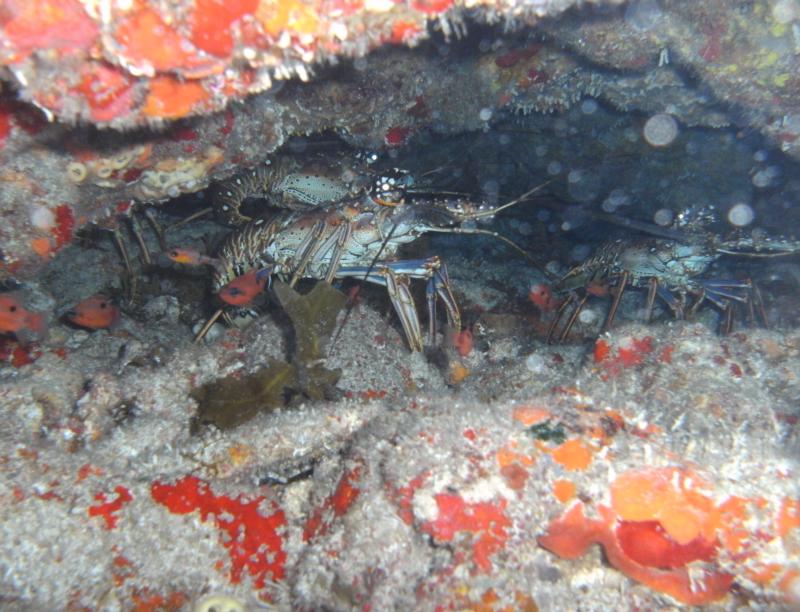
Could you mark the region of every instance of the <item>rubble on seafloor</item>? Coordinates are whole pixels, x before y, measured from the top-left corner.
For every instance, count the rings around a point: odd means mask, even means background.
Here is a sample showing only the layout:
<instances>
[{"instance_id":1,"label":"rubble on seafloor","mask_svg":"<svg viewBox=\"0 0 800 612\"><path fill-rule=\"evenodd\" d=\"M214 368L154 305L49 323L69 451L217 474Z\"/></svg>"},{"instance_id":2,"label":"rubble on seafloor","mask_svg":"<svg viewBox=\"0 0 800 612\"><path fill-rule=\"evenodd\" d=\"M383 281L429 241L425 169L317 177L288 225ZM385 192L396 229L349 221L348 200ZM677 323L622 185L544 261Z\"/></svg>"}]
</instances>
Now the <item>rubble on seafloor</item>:
<instances>
[{"instance_id":1,"label":"rubble on seafloor","mask_svg":"<svg viewBox=\"0 0 800 612\"><path fill-rule=\"evenodd\" d=\"M800 5L793 0L742 3L645 0L621 2L272 2L264 0L101 3L11 0L3 7L0 56L4 89L0 103L0 286L0 608L12 610L214 610L309 609L632 610L701 606L714 610L786 610L800 605L800 488L798 484L800 369L800 272L792 236L799 224L797 57ZM213 324L201 343L193 339L220 303L210 290L214 256L231 229L202 212L216 203L209 187L268 160L292 159L308 171L358 175L366 150L377 154L369 172L407 170L418 193L466 194L497 206L538 185L534 196L456 235L425 235L405 248L409 259L438 254L447 265L463 329L440 329L423 352L412 352L384 289L349 279L332 287L305 279L292 289L276 281L256 302L260 316L245 328ZM549 333L564 295L553 294L553 280L591 258L605 241L673 236L682 231L700 244L786 238L788 254L724 252L706 273L745 306L725 310L707 300L678 320L663 292L646 323L646 286L626 290L609 331L602 330L612 297L606 287L587 283L585 303L561 339ZM191 249L200 265L181 264L166 254L177 247ZM265 201L243 201L243 211L253 215ZM427 300L412 280L420 312Z\"/></svg>"}]
</instances>

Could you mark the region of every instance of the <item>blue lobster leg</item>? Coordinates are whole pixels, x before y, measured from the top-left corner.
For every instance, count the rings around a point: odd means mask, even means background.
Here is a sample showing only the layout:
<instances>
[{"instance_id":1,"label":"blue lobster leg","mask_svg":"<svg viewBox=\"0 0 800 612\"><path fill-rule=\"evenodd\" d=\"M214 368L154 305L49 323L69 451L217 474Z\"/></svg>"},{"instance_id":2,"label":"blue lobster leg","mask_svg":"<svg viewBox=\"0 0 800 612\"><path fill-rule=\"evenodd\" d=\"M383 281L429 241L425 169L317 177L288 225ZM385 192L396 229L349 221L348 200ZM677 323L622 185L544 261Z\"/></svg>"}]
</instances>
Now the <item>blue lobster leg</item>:
<instances>
[{"instance_id":1,"label":"blue lobster leg","mask_svg":"<svg viewBox=\"0 0 800 612\"><path fill-rule=\"evenodd\" d=\"M745 304L748 309L748 316L750 324L754 324L756 316L756 307L765 327L769 326L762 298L757 286L750 280L743 281L731 280L721 280L717 279L705 281L701 283L705 290L705 297L716 306L725 312L726 318L726 327L731 328L732 320L731 300ZM743 292L736 292L737 289L744 290Z\"/></svg>"},{"instance_id":2,"label":"blue lobster leg","mask_svg":"<svg viewBox=\"0 0 800 612\"><path fill-rule=\"evenodd\" d=\"M392 303L399 317L406 337L410 347L413 351L421 351L423 347L421 329L415 303L408 287L408 275L399 275L387 267L383 267L378 264L367 274L368 267L341 268L337 274L337 278L355 277L365 281L385 287Z\"/></svg>"},{"instance_id":3,"label":"blue lobster leg","mask_svg":"<svg viewBox=\"0 0 800 612\"><path fill-rule=\"evenodd\" d=\"M683 308L683 304L666 288L659 284L656 290L658 297L664 301L672 311L676 319L682 319L684 315Z\"/></svg>"},{"instance_id":4,"label":"blue lobster leg","mask_svg":"<svg viewBox=\"0 0 800 612\"><path fill-rule=\"evenodd\" d=\"M393 262L378 262L372 268L363 266L339 268L335 276L339 278L359 278L371 283L386 287L391 301L399 317L409 344L412 350L421 351L423 347L421 328L414 301L408 286L408 278L426 279L428 283L428 312L435 314L435 306L431 308L431 301L435 302L435 295L439 296L445 304L449 322L454 325L460 325L460 316L449 286L446 270L442 271L443 267L438 257L432 257L428 259L408 260Z\"/></svg>"},{"instance_id":5,"label":"blue lobster leg","mask_svg":"<svg viewBox=\"0 0 800 612\"><path fill-rule=\"evenodd\" d=\"M461 330L460 315L457 304L451 290L448 272L444 263L437 257L432 257L426 265L432 273L428 281L426 289L426 299L428 308L429 324L429 339L430 343L434 342L436 331L436 296L440 298L445 306L449 325L457 331Z\"/></svg>"}]
</instances>

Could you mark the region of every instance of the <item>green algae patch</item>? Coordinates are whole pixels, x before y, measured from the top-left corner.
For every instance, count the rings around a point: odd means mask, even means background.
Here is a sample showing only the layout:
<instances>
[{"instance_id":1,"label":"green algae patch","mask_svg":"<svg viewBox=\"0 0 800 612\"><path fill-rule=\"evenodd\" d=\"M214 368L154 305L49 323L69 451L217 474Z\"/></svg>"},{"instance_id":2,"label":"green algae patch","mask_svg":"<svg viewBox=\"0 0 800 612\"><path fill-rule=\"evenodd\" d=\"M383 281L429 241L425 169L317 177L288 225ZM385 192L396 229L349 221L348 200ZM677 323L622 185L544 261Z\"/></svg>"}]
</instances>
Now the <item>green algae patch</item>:
<instances>
[{"instance_id":1,"label":"green algae patch","mask_svg":"<svg viewBox=\"0 0 800 612\"><path fill-rule=\"evenodd\" d=\"M346 300L343 294L324 282L318 282L308 294L302 296L284 283L276 282L274 286L275 295L291 321L294 332L294 345L290 361L269 359L267 365L246 376L228 376L204 385L190 393L199 404L192 429L200 425L211 424L223 430L230 429L256 416L259 412L288 407L297 399L322 400L330 396L341 375L340 370L329 370L324 366L325 350L336 325L336 319Z\"/></svg>"}]
</instances>

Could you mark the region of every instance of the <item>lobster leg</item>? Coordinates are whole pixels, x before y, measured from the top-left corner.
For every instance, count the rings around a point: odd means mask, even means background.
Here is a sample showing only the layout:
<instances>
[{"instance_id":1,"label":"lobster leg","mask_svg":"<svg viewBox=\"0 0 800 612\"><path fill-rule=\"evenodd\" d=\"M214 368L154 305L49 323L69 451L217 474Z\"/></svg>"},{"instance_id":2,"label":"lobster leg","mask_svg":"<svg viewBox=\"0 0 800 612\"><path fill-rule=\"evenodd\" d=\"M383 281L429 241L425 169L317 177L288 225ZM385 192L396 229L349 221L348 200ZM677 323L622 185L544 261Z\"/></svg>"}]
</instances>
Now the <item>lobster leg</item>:
<instances>
[{"instance_id":1,"label":"lobster leg","mask_svg":"<svg viewBox=\"0 0 800 612\"><path fill-rule=\"evenodd\" d=\"M629 274L627 271L622 273L613 301L605 322L600 332L603 333L607 331L613 323L623 294L629 279Z\"/></svg>"},{"instance_id":2,"label":"lobster leg","mask_svg":"<svg viewBox=\"0 0 800 612\"><path fill-rule=\"evenodd\" d=\"M352 226L348 223L342 225L332 236L336 241L333 247L329 268L325 277L325 282L331 283L339 270L341 259L352 236ZM324 246L320 248L320 255L324 255L326 251Z\"/></svg>"},{"instance_id":3,"label":"lobster leg","mask_svg":"<svg viewBox=\"0 0 800 612\"><path fill-rule=\"evenodd\" d=\"M411 349L420 352L423 347L421 328L414 301L408 286L408 281L411 277L428 280L428 295L438 295L444 303L451 325L460 325L460 316L449 286L449 280L438 257L432 257L424 260L412 260L393 262L379 262L371 268L361 266L340 268L335 276L339 278L357 278L386 287L391 301L399 317ZM430 298L428 296L428 309L431 313Z\"/></svg>"},{"instance_id":4,"label":"lobster leg","mask_svg":"<svg viewBox=\"0 0 800 612\"><path fill-rule=\"evenodd\" d=\"M667 305L673 313L675 319L684 319L684 307L682 301L678 300L672 293L662 286L660 284L657 289L657 294Z\"/></svg>"},{"instance_id":5,"label":"lobster leg","mask_svg":"<svg viewBox=\"0 0 800 612\"><path fill-rule=\"evenodd\" d=\"M132 300L137 294L137 278L132 267L130 256L127 247L118 228L111 231L113 240L121 255L127 276L127 282L123 279L123 284L126 289L126 296L128 300Z\"/></svg>"},{"instance_id":6,"label":"lobster leg","mask_svg":"<svg viewBox=\"0 0 800 612\"><path fill-rule=\"evenodd\" d=\"M312 229L297 248L300 255L298 262L294 269L292 277L289 283L289 287L294 287L298 281L303 275L308 264L312 257L319 248L321 239L327 226L324 220L319 220L314 225Z\"/></svg>"},{"instance_id":7,"label":"lobster leg","mask_svg":"<svg viewBox=\"0 0 800 612\"><path fill-rule=\"evenodd\" d=\"M721 330L721 336L729 335L732 330L733 324L733 302L729 300L726 300L725 303L724 313Z\"/></svg>"},{"instance_id":8,"label":"lobster leg","mask_svg":"<svg viewBox=\"0 0 800 612\"><path fill-rule=\"evenodd\" d=\"M134 215L129 216L129 222L131 230L140 248L142 258L145 265L148 266L152 265L152 260L151 255L144 238L141 227L134 213Z\"/></svg>"},{"instance_id":9,"label":"lobster leg","mask_svg":"<svg viewBox=\"0 0 800 612\"><path fill-rule=\"evenodd\" d=\"M445 306L449 325L458 331L461 326L460 313L452 292L446 267L438 257L433 257L426 265L432 272L427 284L426 293L429 321L429 343L433 343L435 339L436 327L436 296L440 298Z\"/></svg>"},{"instance_id":10,"label":"lobster leg","mask_svg":"<svg viewBox=\"0 0 800 612\"><path fill-rule=\"evenodd\" d=\"M168 248L165 238L164 231L157 219L155 211L152 207L146 207L143 213L156 234L159 243L159 247L162 252L166 252Z\"/></svg>"},{"instance_id":11,"label":"lobster leg","mask_svg":"<svg viewBox=\"0 0 800 612\"><path fill-rule=\"evenodd\" d=\"M411 349L415 351L422 351L423 346L422 339L422 334L414 300L409 288L408 276L402 275L396 275L390 268L384 268L378 272L385 277L387 290L391 301L399 317Z\"/></svg>"},{"instance_id":12,"label":"lobster leg","mask_svg":"<svg viewBox=\"0 0 800 612\"><path fill-rule=\"evenodd\" d=\"M583 308L588 298L588 293L582 296L580 300L576 305L559 337L558 341L559 343L564 342Z\"/></svg>"},{"instance_id":13,"label":"lobster leg","mask_svg":"<svg viewBox=\"0 0 800 612\"><path fill-rule=\"evenodd\" d=\"M761 317L764 326L769 328L769 322L761 293L757 285L750 279L751 293L749 302L751 305L751 309L754 305L758 310L758 312Z\"/></svg>"},{"instance_id":14,"label":"lobster leg","mask_svg":"<svg viewBox=\"0 0 800 612\"><path fill-rule=\"evenodd\" d=\"M658 281L655 277L650 279L648 292L645 309L645 322L650 323L652 316L652 312L658 287L659 287Z\"/></svg>"},{"instance_id":15,"label":"lobster leg","mask_svg":"<svg viewBox=\"0 0 800 612\"><path fill-rule=\"evenodd\" d=\"M696 296L693 302L688 309L687 318L694 319L696 313L702 303L707 297L705 288L701 288L700 292Z\"/></svg>"},{"instance_id":16,"label":"lobster leg","mask_svg":"<svg viewBox=\"0 0 800 612\"><path fill-rule=\"evenodd\" d=\"M546 338L545 340L547 344L550 344L559 322L569 306L571 304L577 299L575 294L571 292L568 296L559 306L548 328Z\"/></svg>"}]
</instances>

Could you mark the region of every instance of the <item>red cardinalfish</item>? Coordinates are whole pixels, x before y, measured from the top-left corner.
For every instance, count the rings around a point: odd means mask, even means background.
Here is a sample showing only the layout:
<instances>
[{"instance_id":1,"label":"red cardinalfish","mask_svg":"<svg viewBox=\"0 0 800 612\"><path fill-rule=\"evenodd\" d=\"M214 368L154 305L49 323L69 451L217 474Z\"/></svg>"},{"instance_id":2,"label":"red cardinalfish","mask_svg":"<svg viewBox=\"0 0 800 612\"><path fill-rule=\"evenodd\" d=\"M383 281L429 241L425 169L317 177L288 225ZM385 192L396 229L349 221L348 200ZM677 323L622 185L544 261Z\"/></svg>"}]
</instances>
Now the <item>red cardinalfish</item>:
<instances>
[{"instance_id":1,"label":"red cardinalfish","mask_svg":"<svg viewBox=\"0 0 800 612\"><path fill-rule=\"evenodd\" d=\"M235 278L219 290L218 294L221 300L229 305L241 306L249 304L262 292L269 282L271 271L270 267L265 269L255 269L248 272Z\"/></svg>"},{"instance_id":2,"label":"red cardinalfish","mask_svg":"<svg viewBox=\"0 0 800 612\"><path fill-rule=\"evenodd\" d=\"M555 298L549 285L543 283L539 283L534 285L530 288L528 297L540 310L543 314L549 312L555 309L559 304L559 300Z\"/></svg>"},{"instance_id":3,"label":"red cardinalfish","mask_svg":"<svg viewBox=\"0 0 800 612\"><path fill-rule=\"evenodd\" d=\"M102 329L107 329L116 325L120 319L120 312L118 307L113 303L109 297L104 294L97 294L83 300L64 314L67 320L78 326L93 330Z\"/></svg>"},{"instance_id":4,"label":"red cardinalfish","mask_svg":"<svg viewBox=\"0 0 800 612\"><path fill-rule=\"evenodd\" d=\"M0 334L13 334L21 344L27 344L33 341L42 339L46 332L45 318L42 314L29 311L23 307L20 301L16 296L9 294L2 294L0 298Z\"/></svg>"}]
</instances>

